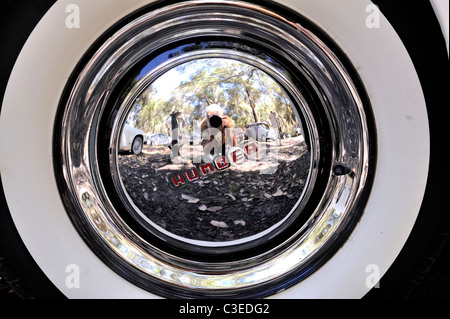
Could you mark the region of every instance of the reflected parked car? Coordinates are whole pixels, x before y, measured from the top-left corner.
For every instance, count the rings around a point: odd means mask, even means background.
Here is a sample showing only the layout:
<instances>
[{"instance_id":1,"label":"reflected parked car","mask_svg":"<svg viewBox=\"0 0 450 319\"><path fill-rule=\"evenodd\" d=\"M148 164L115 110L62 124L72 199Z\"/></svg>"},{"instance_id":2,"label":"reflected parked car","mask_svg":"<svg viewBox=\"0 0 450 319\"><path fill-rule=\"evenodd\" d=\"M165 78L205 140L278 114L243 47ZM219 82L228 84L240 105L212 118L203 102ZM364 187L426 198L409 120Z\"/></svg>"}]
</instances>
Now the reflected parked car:
<instances>
[{"instance_id":1,"label":"reflected parked car","mask_svg":"<svg viewBox=\"0 0 450 319\"><path fill-rule=\"evenodd\" d=\"M137 155L141 153L143 149L144 144L146 144L148 137L146 133L128 124L125 124L122 131L119 143L119 150L124 151L130 151L134 154Z\"/></svg>"},{"instance_id":2,"label":"reflected parked car","mask_svg":"<svg viewBox=\"0 0 450 319\"><path fill-rule=\"evenodd\" d=\"M275 140L276 139L276 135L273 129L270 129L270 127L268 123L264 122L257 122L259 123L255 123L248 125L246 125L246 129L244 133L244 139L255 139L259 141Z\"/></svg>"},{"instance_id":3,"label":"reflected parked car","mask_svg":"<svg viewBox=\"0 0 450 319\"><path fill-rule=\"evenodd\" d=\"M157 133L152 135L149 137L148 143L153 146L163 145L166 146L170 144L170 140L169 136L166 135L161 133Z\"/></svg>"},{"instance_id":4,"label":"reflected parked car","mask_svg":"<svg viewBox=\"0 0 450 319\"><path fill-rule=\"evenodd\" d=\"M291 130L291 136L295 137L301 135L302 133L302 129L299 127L293 127Z\"/></svg>"}]
</instances>

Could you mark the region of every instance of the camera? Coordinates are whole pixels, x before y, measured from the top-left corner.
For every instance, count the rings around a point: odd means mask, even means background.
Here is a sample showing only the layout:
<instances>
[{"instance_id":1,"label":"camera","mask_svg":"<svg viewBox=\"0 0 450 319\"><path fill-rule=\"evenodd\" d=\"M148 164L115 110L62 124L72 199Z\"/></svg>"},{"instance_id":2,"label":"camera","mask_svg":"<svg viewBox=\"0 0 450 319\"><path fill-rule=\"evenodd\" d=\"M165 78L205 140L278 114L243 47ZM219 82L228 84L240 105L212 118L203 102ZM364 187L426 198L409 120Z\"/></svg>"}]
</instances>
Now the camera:
<instances>
[{"instance_id":1,"label":"camera","mask_svg":"<svg viewBox=\"0 0 450 319\"><path fill-rule=\"evenodd\" d=\"M219 128L222 124L222 118L220 116L216 115L212 115L209 119L210 125L215 128Z\"/></svg>"}]
</instances>

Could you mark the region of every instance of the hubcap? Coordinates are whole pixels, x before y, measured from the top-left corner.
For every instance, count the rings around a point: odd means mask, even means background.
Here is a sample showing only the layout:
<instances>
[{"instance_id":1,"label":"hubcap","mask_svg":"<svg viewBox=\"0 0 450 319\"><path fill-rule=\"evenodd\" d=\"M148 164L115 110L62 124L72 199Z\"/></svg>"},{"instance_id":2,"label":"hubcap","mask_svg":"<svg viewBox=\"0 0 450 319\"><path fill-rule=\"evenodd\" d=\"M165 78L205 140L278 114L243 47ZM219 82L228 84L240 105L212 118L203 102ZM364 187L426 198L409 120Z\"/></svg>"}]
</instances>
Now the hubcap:
<instances>
[{"instance_id":1,"label":"hubcap","mask_svg":"<svg viewBox=\"0 0 450 319\"><path fill-rule=\"evenodd\" d=\"M189 1L158 8L136 17L109 37L95 53L69 87L70 97L62 103L57 134L56 156L64 170L60 176L66 207L75 226L98 256L119 274L142 288L167 297L263 297L280 291L304 278L325 262L346 239L361 214L373 166L372 142L368 117L369 106L339 54L322 41L302 18L293 15L281 16L274 9L240 1ZM219 104L233 127L236 142L205 151L201 141L212 134L200 131L210 104ZM118 149L120 134L125 123L130 123L149 134L164 133L162 143L155 139L145 145L140 156L121 154ZM258 130L265 131L264 138L258 138Z\"/></svg>"}]
</instances>

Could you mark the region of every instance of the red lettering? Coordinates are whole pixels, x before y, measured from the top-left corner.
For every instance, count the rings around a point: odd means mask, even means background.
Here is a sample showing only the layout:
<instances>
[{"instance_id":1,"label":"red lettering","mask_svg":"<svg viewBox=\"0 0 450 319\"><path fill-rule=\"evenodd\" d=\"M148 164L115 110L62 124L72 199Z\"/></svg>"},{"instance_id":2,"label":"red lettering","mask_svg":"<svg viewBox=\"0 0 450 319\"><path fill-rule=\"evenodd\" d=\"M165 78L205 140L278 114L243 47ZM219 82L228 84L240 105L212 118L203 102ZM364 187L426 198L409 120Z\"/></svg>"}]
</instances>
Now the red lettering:
<instances>
[{"instance_id":1,"label":"red lettering","mask_svg":"<svg viewBox=\"0 0 450 319\"><path fill-rule=\"evenodd\" d=\"M217 157L214 161L214 162L216 166L219 170L222 170L229 167L230 165L231 164L226 162L226 158L223 156L219 157Z\"/></svg>"},{"instance_id":2,"label":"red lettering","mask_svg":"<svg viewBox=\"0 0 450 319\"><path fill-rule=\"evenodd\" d=\"M258 149L256 143L250 143L252 144L248 144L245 146L245 150L247 154L249 157L253 155L256 155L258 151Z\"/></svg>"},{"instance_id":3,"label":"red lettering","mask_svg":"<svg viewBox=\"0 0 450 319\"><path fill-rule=\"evenodd\" d=\"M219 156L215 158L211 163L203 163L196 168L192 168L181 173L176 175L172 175L171 179L175 187L177 187L180 185L184 185L187 181L191 182L196 180L200 178L200 171L203 176L214 173L216 169L219 170L223 170L231 166L231 164L236 165L243 164L246 160L246 154L249 158L252 155L256 157L258 150L258 143L249 143L242 148L244 149L235 147L229 149L226 156Z\"/></svg>"},{"instance_id":4,"label":"red lettering","mask_svg":"<svg viewBox=\"0 0 450 319\"><path fill-rule=\"evenodd\" d=\"M194 167L189 173L189 171L186 171L185 174L188 180L191 182L199 178L199 176L197 171ZM194 175L192 177L190 173L190 172Z\"/></svg>"},{"instance_id":5,"label":"red lettering","mask_svg":"<svg viewBox=\"0 0 450 319\"><path fill-rule=\"evenodd\" d=\"M175 176L172 176L172 180L175 187L177 187L181 184L184 185L185 183L185 181L182 175L183 174L179 174ZM178 180L177 178L178 176Z\"/></svg>"},{"instance_id":6,"label":"red lettering","mask_svg":"<svg viewBox=\"0 0 450 319\"><path fill-rule=\"evenodd\" d=\"M199 166L200 169L203 175L206 175L207 174L207 170L209 170L211 174L212 172L213 174L214 170L213 165L210 163L205 163L207 164L203 164Z\"/></svg>"},{"instance_id":7,"label":"red lettering","mask_svg":"<svg viewBox=\"0 0 450 319\"><path fill-rule=\"evenodd\" d=\"M241 164L245 162L245 157L243 151L240 149L239 149L231 153L232 160L231 160L233 164L237 165Z\"/></svg>"}]
</instances>

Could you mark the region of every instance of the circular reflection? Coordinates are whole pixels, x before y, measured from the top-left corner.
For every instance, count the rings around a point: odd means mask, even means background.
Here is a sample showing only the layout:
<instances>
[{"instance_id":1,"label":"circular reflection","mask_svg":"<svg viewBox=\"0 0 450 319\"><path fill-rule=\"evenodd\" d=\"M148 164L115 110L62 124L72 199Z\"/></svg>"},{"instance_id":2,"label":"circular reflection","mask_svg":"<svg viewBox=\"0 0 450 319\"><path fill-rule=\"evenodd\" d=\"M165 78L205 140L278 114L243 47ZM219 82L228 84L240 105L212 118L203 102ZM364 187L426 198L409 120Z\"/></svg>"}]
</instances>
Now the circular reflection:
<instances>
[{"instance_id":1,"label":"circular reflection","mask_svg":"<svg viewBox=\"0 0 450 319\"><path fill-rule=\"evenodd\" d=\"M236 60L220 58L203 58L184 63L162 74L136 98L121 132L118 159L119 172L123 187L134 207L148 224L172 237L186 241L192 240L213 243L240 241L259 238L284 222L298 204L310 172L311 157L303 135L303 126L291 100L277 82L266 73L256 67ZM133 146L137 138L142 138L145 144L140 152L135 152Z\"/></svg>"}]
</instances>

